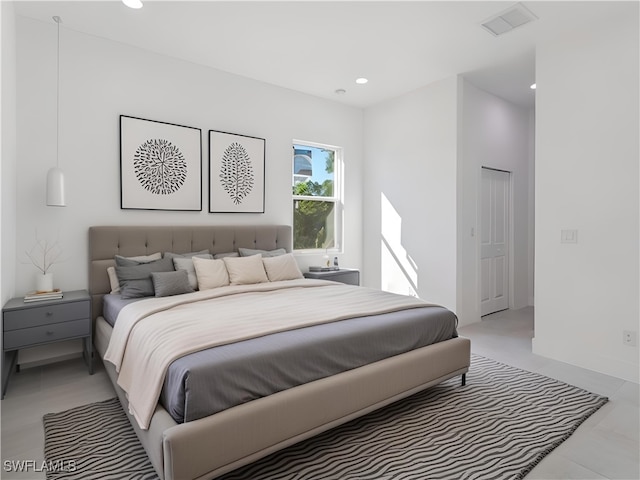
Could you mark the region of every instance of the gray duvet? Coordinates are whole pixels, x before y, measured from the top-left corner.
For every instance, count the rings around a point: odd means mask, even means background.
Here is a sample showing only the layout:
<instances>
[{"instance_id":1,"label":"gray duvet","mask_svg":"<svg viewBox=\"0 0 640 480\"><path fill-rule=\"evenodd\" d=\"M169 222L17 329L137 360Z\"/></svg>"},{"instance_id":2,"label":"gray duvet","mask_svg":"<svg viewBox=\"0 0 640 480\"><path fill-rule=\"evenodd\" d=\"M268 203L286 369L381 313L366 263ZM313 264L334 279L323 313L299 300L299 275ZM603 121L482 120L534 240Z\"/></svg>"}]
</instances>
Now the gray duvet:
<instances>
[{"instance_id":1,"label":"gray duvet","mask_svg":"<svg viewBox=\"0 0 640 480\"><path fill-rule=\"evenodd\" d=\"M443 307L428 306L391 313L357 318L308 327L212 348L184 356L171 364L167 373L160 401L176 422L181 423L199 419L234 406L309 382L342 372L431 344L457 337L455 315ZM123 304L117 295L106 295L105 300L105 318L112 324Z\"/></svg>"}]
</instances>

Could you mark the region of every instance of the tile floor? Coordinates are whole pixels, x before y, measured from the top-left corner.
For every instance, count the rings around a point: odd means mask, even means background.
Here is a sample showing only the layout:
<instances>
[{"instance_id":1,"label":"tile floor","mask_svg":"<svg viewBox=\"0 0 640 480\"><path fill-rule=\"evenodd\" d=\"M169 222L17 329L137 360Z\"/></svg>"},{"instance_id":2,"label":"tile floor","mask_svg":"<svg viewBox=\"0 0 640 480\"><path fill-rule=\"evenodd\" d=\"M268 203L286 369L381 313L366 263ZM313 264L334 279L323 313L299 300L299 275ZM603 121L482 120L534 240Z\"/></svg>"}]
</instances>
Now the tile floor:
<instances>
[{"instance_id":1,"label":"tile floor","mask_svg":"<svg viewBox=\"0 0 640 480\"><path fill-rule=\"evenodd\" d=\"M610 401L578 428L574 435L551 453L527 476L527 480L540 479L611 479L640 480L639 413L639 385L534 355L531 351L531 339L533 335L533 308L501 312L485 317L482 322L459 329L461 334L472 339L472 352L524 369L540 373L608 397ZM44 472L8 472L12 460L34 460L41 463L43 457L43 436L42 417L45 413L59 411L112 397L114 393L101 363L97 360L94 376L89 376L83 362L79 358L38 367L26 368L12 376L5 399L1 403L1 445L2 463L0 479L45 479Z\"/></svg>"},{"instance_id":2,"label":"tile floor","mask_svg":"<svg viewBox=\"0 0 640 480\"><path fill-rule=\"evenodd\" d=\"M589 479L613 479L640 480L640 407L639 398L640 388L637 384L532 354L531 341L533 334L533 307L519 310L508 310L484 317L482 321L459 329L460 334L471 339L473 352L522 369L539 373L607 397L610 401L582 424L571 437L538 464L527 476L527 480L540 479L584 480Z\"/></svg>"}]
</instances>

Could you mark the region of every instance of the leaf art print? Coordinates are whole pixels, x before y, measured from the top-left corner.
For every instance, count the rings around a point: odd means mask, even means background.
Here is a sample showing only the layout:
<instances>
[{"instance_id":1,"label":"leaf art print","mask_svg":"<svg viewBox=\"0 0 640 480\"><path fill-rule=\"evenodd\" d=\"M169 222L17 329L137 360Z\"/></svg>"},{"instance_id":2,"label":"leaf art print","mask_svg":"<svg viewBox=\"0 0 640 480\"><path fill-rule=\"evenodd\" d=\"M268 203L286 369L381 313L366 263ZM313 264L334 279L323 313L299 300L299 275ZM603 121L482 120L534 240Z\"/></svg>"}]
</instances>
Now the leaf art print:
<instances>
[{"instance_id":1,"label":"leaf art print","mask_svg":"<svg viewBox=\"0 0 640 480\"><path fill-rule=\"evenodd\" d=\"M201 129L176 124L120 115L120 157L121 209L132 209L186 211L202 211L202 140Z\"/></svg>"},{"instance_id":2,"label":"leaf art print","mask_svg":"<svg viewBox=\"0 0 640 480\"><path fill-rule=\"evenodd\" d=\"M235 205L240 205L245 197L250 194L254 186L255 179L251 159L245 148L240 143L234 142L225 149L222 157L219 178L222 186Z\"/></svg>"},{"instance_id":3,"label":"leaf art print","mask_svg":"<svg viewBox=\"0 0 640 480\"><path fill-rule=\"evenodd\" d=\"M265 173L265 162L266 140L261 138L213 130L209 130L209 213L264 213Z\"/></svg>"},{"instance_id":4,"label":"leaf art print","mask_svg":"<svg viewBox=\"0 0 640 480\"><path fill-rule=\"evenodd\" d=\"M164 139L150 139L139 146L135 153L133 165L136 177L145 190L158 195L170 195L178 191L183 185L187 177L187 163L180 149L169 141Z\"/></svg>"}]
</instances>

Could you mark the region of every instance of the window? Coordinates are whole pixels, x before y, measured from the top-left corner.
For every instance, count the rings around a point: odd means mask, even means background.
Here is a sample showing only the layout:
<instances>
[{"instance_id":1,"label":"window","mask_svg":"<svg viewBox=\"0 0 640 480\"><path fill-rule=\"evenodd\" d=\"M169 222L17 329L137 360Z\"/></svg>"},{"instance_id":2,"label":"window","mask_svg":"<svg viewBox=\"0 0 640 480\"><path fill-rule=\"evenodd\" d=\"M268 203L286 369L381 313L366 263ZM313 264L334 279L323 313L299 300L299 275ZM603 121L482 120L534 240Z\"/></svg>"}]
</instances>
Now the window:
<instances>
[{"instance_id":1,"label":"window","mask_svg":"<svg viewBox=\"0 0 640 480\"><path fill-rule=\"evenodd\" d=\"M299 142L293 144L293 176L292 180L293 200L293 237L295 250L339 250L341 246L341 224L342 212L340 174L342 166L340 149L324 145Z\"/></svg>"}]
</instances>

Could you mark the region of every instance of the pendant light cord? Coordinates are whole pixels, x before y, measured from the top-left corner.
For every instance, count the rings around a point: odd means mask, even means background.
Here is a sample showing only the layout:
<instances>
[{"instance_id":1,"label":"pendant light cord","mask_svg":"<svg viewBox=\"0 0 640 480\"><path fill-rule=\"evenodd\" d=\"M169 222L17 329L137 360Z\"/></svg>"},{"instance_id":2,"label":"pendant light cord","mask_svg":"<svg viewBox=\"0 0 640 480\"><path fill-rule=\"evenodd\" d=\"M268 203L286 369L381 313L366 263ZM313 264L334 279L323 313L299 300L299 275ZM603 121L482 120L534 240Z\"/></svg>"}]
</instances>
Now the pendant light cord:
<instances>
[{"instance_id":1,"label":"pendant light cord","mask_svg":"<svg viewBox=\"0 0 640 480\"><path fill-rule=\"evenodd\" d=\"M59 167L59 127L60 119L59 108L60 86L60 28L61 18L57 16L52 17L57 24L57 85L56 108L56 113L57 117L56 122L56 167L60 168Z\"/></svg>"}]
</instances>

